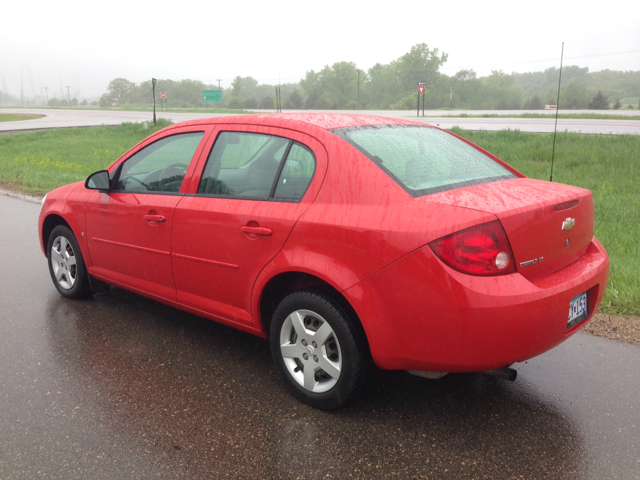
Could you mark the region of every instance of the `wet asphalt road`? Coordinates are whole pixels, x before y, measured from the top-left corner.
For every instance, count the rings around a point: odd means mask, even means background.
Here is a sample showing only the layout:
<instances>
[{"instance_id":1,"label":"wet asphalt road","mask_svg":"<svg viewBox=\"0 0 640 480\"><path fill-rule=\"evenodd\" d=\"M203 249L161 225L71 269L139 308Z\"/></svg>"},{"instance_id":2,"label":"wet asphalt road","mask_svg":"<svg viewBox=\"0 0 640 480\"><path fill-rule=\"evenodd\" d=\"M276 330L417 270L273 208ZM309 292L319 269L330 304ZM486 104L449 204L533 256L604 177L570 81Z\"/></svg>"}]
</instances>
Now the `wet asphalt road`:
<instances>
[{"instance_id":1,"label":"wet asphalt road","mask_svg":"<svg viewBox=\"0 0 640 480\"><path fill-rule=\"evenodd\" d=\"M555 123L555 115L549 112L547 118L526 118L492 117L488 118L466 117L450 117L442 115L458 115L462 114L477 115L489 114L502 115L508 112L502 111L427 111L425 117L416 117L416 111L396 110L384 110L380 111L363 110L359 111L334 111L340 113L376 115L414 120L448 129L457 126L465 130L486 130L491 131L511 129L517 129L523 132L540 132L549 133L554 131ZM144 112L67 109L40 109L2 108L0 113L33 114L45 115L44 117L31 120L8 122L0 122L0 132L47 128L55 128L102 125L116 125L126 122L151 122L152 112ZM621 119L589 119L559 118L558 123L558 131L580 132L587 134L640 134L640 121ZM221 114L184 112L158 112L156 117L169 119L175 123L201 118L225 116ZM602 113L602 111L583 111L561 110L561 113ZM510 111L511 116L526 113L544 113L544 111ZM618 115L633 115L638 111L616 111ZM269 114L273 111L263 111Z\"/></svg>"},{"instance_id":2,"label":"wet asphalt road","mask_svg":"<svg viewBox=\"0 0 640 480\"><path fill-rule=\"evenodd\" d=\"M54 289L35 234L39 205L0 195L0 475L0 479L231 478L315 478L640 479L640 348L579 333L556 349L517 367L519 375L515 384L481 374L450 375L436 382L397 372L379 372L361 401L338 412L320 412L300 404L286 391L271 362L267 342L115 288L82 302L65 300Z\"/></svg>"}]
</instances>

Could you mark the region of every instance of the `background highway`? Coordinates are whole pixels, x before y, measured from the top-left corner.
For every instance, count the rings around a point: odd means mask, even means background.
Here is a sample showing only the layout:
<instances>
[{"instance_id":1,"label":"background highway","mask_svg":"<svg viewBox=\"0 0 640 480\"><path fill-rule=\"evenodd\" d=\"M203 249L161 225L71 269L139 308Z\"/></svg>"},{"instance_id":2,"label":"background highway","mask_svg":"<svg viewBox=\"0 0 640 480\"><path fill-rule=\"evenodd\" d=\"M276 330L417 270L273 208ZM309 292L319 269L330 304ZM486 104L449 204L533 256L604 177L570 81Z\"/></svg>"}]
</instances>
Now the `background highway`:
<instances>
[{"instance_id":1,"label":"background highway","mask_svg":"<svg viewBox=\"0 0 640 480\"><path fill-rule=\"evenodd\" d=\"M32 109L2 108L0 113L31 114L46 115L43 118L16 122L0 122L0 132L31 129L107 125L116 125L125 122L135 122L152 121L153 117L151 112L105 111L98 110ZM416 111L346 111L342 113L358 113L411 119L446 128L456 126L470 130L490 130L517 129L524 132L554 132L555 116L550 114L548 118L489 118L445 117L442 111L425 111L426 117L416 117ZM558 121L558 131L578 132L592 134L640 134L640 120L560 119ZM178 113L157 111L156 118L167 118L175 123L193 119L224 116L220 114L200 113ZM486 114L505 114L505 111L450 111L448 115L458 115L462 113L479 115ZM622 115L638 115L639 111L620 111ZM560 113L580 113L574 110ZM525 113L518 111L513 111L509 114Z\"/></svg>"},{"instance_id":2,"label":"background highway","mask_svg":"<svg viewBox=\"0 0 640 480\"><path fill-rule=\"evenodd\" d=\"M353 406L334 412L317 411L294 400L280 380L270 358L268 342L115 288L83 301L65 300L54 288L36 235L39 204L0 195L0 292L0 476L1 480L43 478L71 479L158 478L219 479L359 478L508 479L640 479L640 348L580 333L549 353L515 366L519 373L515 384L482 374L449 375L435 382L399 372L379 372L363 397Z\"/></svg>"}]
</instances>

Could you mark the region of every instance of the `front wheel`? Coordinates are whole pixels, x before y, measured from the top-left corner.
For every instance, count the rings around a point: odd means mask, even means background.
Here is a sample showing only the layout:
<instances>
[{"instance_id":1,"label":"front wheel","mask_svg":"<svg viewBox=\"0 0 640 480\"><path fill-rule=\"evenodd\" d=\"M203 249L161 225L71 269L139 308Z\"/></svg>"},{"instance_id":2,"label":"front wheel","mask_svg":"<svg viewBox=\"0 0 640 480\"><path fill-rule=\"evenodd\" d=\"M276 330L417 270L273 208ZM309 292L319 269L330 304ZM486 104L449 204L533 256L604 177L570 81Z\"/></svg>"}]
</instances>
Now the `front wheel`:
<instances>
[{"instance_id":1,"label":"front wheel","mask_svg":"<svg viewBox=\"0 0 640 480\"><path fill-rule=\"evenodd\" d=\"M54 228L49 237L47 245L47 255L50 274L56 289L65 297L74 299L86 297L91 294L90 286L84 261L77 241L72 231L67 227L63 225L59 225Z\"/></svg>"},{"instance_id":2,"label":"front wheel","mask_svg":"<svg viewBox=\"0 0 640 480\"><path fill-rule=\"evenodd\" d=\"M315 291L305 290L291 293L281 301L274 314L270 334L271 349L277 369L286 382L300 400L309 405L321 409L331 409L339 407L355 397L366 383L369 364L366 343L355 327L351 318L332 298Z\"/></svg>"}]
</instances>

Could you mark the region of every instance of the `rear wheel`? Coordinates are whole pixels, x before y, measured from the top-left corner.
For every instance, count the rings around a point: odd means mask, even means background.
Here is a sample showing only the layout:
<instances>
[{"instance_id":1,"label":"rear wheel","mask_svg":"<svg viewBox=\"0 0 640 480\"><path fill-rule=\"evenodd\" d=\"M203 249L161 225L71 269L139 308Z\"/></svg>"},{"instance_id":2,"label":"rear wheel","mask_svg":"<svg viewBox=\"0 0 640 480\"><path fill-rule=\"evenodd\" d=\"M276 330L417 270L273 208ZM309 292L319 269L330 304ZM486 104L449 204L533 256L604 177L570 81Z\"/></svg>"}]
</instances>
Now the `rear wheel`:
<instances>
[{"instance_id":1,"label":"rear wheel","mask_svg":"<svg viewBox=\"0 0 640 480\"><path fill-rule=\"evenodd\" d=\"M321 409L337 408L355 397L366 383L369 363L366 341L362 339L348 314L330 297L315 291L305 290L290 294L284 298L275 311L271 327L270 337L272 354L276 365L281 375L299 399L311 406Z\"/></svg>"},{"instance_id":2,"label":"rear wheel","mask_svg":"<svg viewBox=\"0 0 640 480\"><path fill-rule=\"evenodd\" d=\"M59 225L53 229L49 237L47 247L47 253L49 269L53 282L57 290L65 297L74 299L85 297L91 294L91 290L85 265L81 252L73 232L67 227L63 225Z\"/></svg>"}]
</instances>

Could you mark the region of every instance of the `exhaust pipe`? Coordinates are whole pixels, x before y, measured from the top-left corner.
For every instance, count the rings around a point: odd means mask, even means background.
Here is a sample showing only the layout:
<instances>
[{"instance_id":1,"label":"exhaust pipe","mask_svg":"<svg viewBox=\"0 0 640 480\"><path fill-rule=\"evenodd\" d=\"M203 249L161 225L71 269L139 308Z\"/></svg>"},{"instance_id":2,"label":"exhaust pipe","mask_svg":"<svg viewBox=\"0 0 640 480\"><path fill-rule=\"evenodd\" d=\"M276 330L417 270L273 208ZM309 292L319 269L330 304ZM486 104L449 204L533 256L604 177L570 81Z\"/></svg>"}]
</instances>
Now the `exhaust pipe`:
<instances>
[{"instance_id":1,"label":"exhaust pipe","mask_svg":"<svg viewBox=\"0 0 640 480\"><path fill-rule=\"evenodd\" d=\"M484 373L493 376L511 381L515 381L517 377L517 371L509 367L503 367L503 368L486 371L482 372Z\"/></svg>"}]
</instances>

